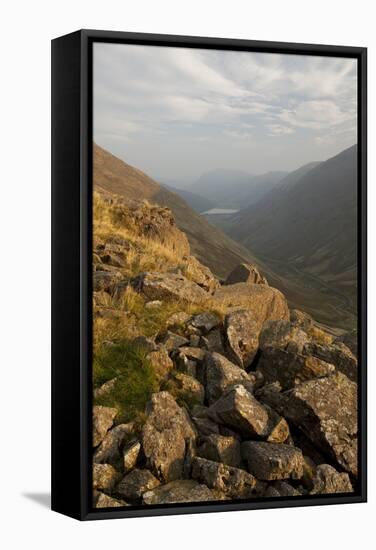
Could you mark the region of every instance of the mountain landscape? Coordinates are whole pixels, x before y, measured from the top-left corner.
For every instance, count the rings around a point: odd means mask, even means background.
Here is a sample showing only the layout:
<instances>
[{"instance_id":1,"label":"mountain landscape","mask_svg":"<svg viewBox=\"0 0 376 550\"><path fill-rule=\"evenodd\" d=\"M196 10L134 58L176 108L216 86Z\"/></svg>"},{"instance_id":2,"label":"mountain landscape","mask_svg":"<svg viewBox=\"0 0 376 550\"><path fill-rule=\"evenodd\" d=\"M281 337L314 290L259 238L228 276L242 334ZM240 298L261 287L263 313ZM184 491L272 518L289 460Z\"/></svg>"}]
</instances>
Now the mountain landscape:
<instances>
[{"instance_id":1,"label":"mountain landscape","mask_svg":"<svg viewBox=\"0 0 376 550\"><path fill-rule=\"evenodd\" d=\"M279 285L284 279L239 245L195 212L179 197L154 181L151 177L94 145L93 262L93 506L99 508L196 502L215 502L288 497L301 498L323 494L348 494L357 489L357 343L355 333L340 331L339 335L326 329L304 310L293 308ZM321 186L321 178L336 171L329 161L303 170L281 183L289 194L298 192L302 180ZM235 235L249 245L247 222L251 221L249 213L237 219L244 232ZM297 261L287 238L284 243L287 262ZM351 152L344 155L345 169L339 173L345 178L351 166ZM319 248L332 243L319 231ZM268 250L283 260L274 241ZM303 212L306 223L313 223L308 206ZM323 216L326 230L333 239L334 230ZM341 158L333 161L340 171ZM346 199L341 197L342 209L347 205ZM326 188L326 200L333 195Z\"/></svg>"}]
</instances>

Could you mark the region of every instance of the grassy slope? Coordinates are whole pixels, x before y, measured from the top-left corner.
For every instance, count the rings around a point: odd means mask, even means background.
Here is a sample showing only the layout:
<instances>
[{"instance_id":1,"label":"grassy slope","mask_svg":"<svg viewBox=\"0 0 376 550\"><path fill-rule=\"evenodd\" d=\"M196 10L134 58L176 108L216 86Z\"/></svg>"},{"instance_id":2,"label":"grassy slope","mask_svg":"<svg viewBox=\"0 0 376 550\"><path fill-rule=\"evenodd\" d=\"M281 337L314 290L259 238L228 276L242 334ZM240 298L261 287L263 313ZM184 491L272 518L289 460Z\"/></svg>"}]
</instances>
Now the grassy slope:
<instances>
[{"instance_id":1,"label":"grassy slope","mask_svg":"<svg viewBox=\"0 0 376 550\"><path fill-rule=\"evenodd\" d=\"M238 263L245 262L259 263L246 248L235 242L219 229L211 225L202 217L191 209L182 198L164 188L141 171L127 164L98 146L94 144L94 185L96 190L114 193L128 199L147 199L160 205L169 207L173 213L178 227L185 232L189 240L192 252L202 263L206 265L219 277L225 277Z\"/></svg>"}]
</instances>

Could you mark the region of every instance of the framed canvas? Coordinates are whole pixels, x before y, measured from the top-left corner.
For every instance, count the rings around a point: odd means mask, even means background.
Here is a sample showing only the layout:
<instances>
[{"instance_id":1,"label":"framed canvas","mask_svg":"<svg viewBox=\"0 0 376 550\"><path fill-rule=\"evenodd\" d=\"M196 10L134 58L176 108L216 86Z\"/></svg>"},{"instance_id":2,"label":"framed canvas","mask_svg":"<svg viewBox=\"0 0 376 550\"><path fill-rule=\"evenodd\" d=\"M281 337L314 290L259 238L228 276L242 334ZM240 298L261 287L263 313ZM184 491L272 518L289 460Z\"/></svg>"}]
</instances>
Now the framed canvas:
<instances>
[{"instance_id":1,"label":"framed canvas","mask_svg":"<svg viewBox=\"0 0 376 550\"><path fill-rule=\"evenodd\" d=\"M366 48L83 30L52 40L52 509L80 520L364 502L366 494Z\"/></svg>"}]
</instances>

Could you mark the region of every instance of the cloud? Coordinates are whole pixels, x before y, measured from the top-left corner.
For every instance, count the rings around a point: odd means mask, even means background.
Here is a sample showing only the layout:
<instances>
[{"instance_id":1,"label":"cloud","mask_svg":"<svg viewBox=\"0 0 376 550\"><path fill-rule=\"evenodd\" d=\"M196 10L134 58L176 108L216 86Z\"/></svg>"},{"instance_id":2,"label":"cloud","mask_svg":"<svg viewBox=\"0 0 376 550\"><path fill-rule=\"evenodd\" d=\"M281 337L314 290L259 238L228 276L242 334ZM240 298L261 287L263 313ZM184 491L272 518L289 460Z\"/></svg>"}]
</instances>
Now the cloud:
<instances>
[{"instance_id":1,"label":"cloud","mask_svg":"<svg viewBox=\"0 0 376 550\"><path fill-rule=\"evenodd\" d=\"M223 156L227 156L229 164L242 163L247 167L252 162L270 169L270 157L280 161L282 148L284 162L292 164L300 151L312 149L309 160L316 158L328 147L328 156L345 143L356 142L356 60L352 59L179 48L97 43L94 47L94 138L105 147L113 148L115 153L131 155L135 162L156 157L151 169L160 173L164 172L163 155L173 146L174 159L169 155L171 166L175 163L184 171L192 171L192 156L197 157L196 145L201 143L201 169L215 161L217 155L223 165ZM260 151L259 157L253 157L245 153L247 144ZM241 149L239 155L235 155L236 143ZM204 158L204 145L208 154ZM178 144L185 145L178 151Z\"/></svg>"}]
</instances>

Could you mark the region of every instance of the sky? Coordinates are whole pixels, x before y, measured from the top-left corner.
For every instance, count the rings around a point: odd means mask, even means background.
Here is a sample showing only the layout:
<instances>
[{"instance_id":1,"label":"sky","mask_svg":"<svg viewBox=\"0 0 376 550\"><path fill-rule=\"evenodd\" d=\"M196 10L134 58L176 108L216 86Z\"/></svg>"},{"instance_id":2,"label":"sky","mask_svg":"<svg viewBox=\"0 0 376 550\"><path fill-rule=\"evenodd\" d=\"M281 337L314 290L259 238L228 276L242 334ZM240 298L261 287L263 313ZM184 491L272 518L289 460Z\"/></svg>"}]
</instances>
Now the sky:
<instances>
[{"instance_id":1,"label":"sky","mask_svg":"<svg viewBox=\"0 0 376 550\"><path fill-rule=\"evenodd\" d=\"M97 144L156 179L179 182L194 181L202 174L217 169L237 169L258 175L273 170L291 171L311 161L325 160L357 142L356 118L357 114L357 67L354 59L165 47L117 44L95 43L94 51L94 139Z\"/></svg>"}]
</instances>

